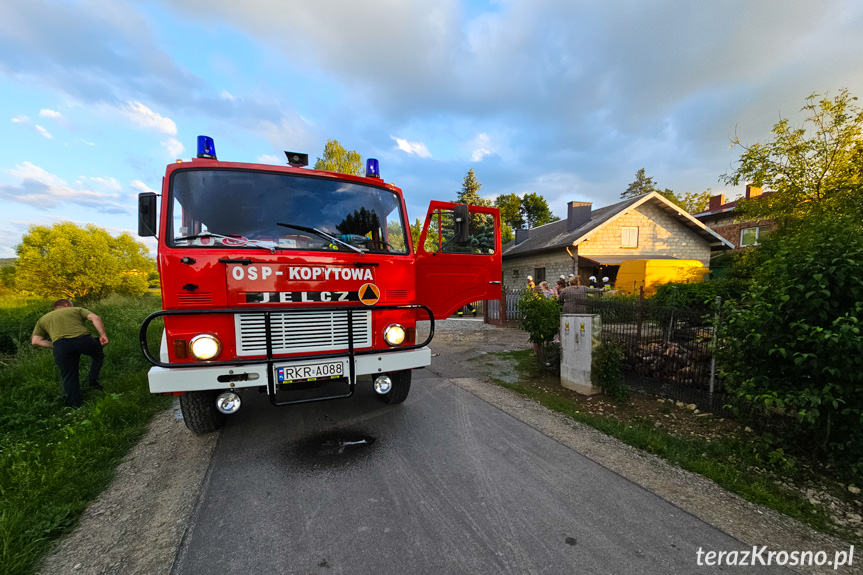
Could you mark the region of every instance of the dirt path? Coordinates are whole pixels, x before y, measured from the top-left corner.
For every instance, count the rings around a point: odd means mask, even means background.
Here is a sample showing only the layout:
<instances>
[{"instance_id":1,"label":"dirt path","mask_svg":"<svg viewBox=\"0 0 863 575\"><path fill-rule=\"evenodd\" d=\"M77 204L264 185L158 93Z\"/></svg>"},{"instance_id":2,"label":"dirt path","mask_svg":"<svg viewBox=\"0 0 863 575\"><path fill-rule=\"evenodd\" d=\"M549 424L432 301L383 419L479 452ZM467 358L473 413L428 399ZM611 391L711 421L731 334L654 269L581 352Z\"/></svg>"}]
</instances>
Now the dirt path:
<instances>
[{"instance_id":1,"label":"dirt path","mask_svg":"<svg viewBox=\"0 0 863 575\"><path fill-rule=\"evenodd\" d=\"M834 550L847 550L847 545L774 512L751 504L699 476L673 467L658 458L635 450L593 429L574 422L512 392L483 380L491 376L504 380L512 377L515 367L490 356L486 361L467 361L485 354L529 347L525 333L515 330L502 330L470 321L440 323L431 350L447 361L434 361L431 369L511 415L741 540L741 548L767 544L772 551L825 550L832 559ZM111 486L89 507L75 531L60 542L47 558L39 574L52 575L68 573L142 575L168 574L218 437L217 433L198 438L187 431L175 408L157 416L143 440L133 449L121 465ZM863 573L863 557L855 560L855 569L799 569L800 573Z\"/></svg>"}]
</instances>

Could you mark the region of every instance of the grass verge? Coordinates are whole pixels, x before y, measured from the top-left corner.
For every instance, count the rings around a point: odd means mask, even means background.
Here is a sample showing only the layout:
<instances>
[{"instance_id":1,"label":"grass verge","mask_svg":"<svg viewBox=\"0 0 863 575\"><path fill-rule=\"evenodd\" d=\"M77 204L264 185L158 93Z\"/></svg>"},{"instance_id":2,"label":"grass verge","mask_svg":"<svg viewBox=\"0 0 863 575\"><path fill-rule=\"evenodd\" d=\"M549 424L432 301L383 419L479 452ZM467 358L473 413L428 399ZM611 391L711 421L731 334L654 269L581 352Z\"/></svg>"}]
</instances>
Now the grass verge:
<instances>
[{"instance_id":1,"label":"grass verge","mask_svg":"<svg viewBox=\"0 0 863 575\"><path fill-rule=\"evenodd\" d=\"M19 575L33 573L50 544L73 526L87 505L108 485L120 460L142 435L153 415L170 404L171 399L150 395L146 375L149 366L142 356L138 339L138 328L146 315L160 308L158 298L150 296L135 298L112 296L86 307L104 319L109 340L101 379L105 391L86 390L86 371L89 367L89 358L81 358L82 378L85 388L85 404L79 409L66 408L51 351L30 346L29 338L37 318L51 309L49 302L37 300L0 301L0 323L6 347L0 353L0 389L4 398L4 408L0 413L0 551L0 575Z\"/></svg>"},{"instance_id":2,"label":"grass verge","mask_svg":"<svg viewBox=\"0 0 863 575\"><path fill-rule=\"evenodd\" d=\"M497 384L512 390L572 419L597 429L627 444L658 456L672 464L707 477L728 491L735 493L747 500L795 518L821 532L831 534L851 543L863 545L863 533L858 529L836 523L827 506L812 502L800 485L830 485L833 495L847 499L847 493L832 478L820 476L806 463L774 449L735 423L706 417L696 419L688 410L674 407L672 403L658 403L656 399L644 396L632 397L621 410L612 402L580 396L562 387L557 379L540 370L529 350L494 354L499 358L513 361L520 376L518 382L513 383L496 380Z\"/></svg>"}]
</instances>

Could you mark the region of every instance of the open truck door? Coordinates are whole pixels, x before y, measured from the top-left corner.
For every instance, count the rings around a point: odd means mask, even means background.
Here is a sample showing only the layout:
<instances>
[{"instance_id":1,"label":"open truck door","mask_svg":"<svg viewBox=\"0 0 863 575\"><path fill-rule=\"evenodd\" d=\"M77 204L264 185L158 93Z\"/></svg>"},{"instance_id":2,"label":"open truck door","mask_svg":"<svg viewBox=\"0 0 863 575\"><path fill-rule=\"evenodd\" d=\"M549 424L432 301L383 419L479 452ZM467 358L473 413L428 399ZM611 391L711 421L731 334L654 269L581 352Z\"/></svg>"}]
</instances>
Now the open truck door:
<instances>
[{"instance_id":1,"label":"open truck door","mask_svg":"<svg viewBox=\"0 0 863 575\"><path fill-rule=\"evenodd\" d=\"M430 308L435 319L444 319L466 304L481 300L498 300L501 296L502 270L499 209L435 201L430 204L416 250L416 284L417 302Z\"/></svg>"}]
</instances>

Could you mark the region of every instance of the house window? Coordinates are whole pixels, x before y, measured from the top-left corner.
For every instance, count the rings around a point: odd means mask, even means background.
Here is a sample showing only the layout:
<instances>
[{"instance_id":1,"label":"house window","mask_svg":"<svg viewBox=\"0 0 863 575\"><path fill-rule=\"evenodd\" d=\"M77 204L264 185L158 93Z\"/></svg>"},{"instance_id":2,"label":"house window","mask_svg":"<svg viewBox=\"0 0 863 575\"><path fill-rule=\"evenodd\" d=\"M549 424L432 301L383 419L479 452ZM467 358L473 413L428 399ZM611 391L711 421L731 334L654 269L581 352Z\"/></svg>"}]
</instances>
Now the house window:
<instances>
[{"instance_id":1,"label":"house window","mask_svg":"<svg viewBox=\"0 0 863 575\"><path fill-rule=\"evenodd\" d=\"M639 227L621 227L621 247L628 247L633 248L638 247L638 241Z\"/></svg>"},{"instance_id":2,"label":"house window","mask_svg":"<svg viewBox=\"0 0 863 575\"><path fill-rule=\"evenodd\" d=\"M534 268L534 275L533 273L534 282L537 286L540 282L545 281L545 268L543 267L541 268Z\"/></svg>"},{"instance_id":3,"label":"house window","mask_svg":"<svg viewBox=\"0 0 863 575\"><path fill-rule=\"evenodd\" d=\"M741 229L740 236L740 247L751 246L758 245L758 240L767 234L768 230L766 226L761 226L759 227L753 227Z\"/></svg>"},{"instance_id":4,"label":"house window","mask_svg":"<svg viewBox=\"0 0 863 575\"><path fill-rule=\"evenodd\" d=\"M513 272L513 277L514 279L518 279L519 275L519 271L516 269L514 269Z\"/></svg>"}]
</instances>

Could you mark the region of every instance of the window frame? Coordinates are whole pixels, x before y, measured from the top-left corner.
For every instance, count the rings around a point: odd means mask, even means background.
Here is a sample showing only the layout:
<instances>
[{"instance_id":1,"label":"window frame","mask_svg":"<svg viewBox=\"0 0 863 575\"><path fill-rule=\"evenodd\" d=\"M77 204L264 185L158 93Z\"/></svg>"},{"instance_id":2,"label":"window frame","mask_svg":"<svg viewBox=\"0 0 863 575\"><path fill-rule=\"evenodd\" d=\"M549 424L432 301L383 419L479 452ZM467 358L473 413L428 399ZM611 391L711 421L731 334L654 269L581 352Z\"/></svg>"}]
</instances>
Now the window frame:
<instances>
[{"instance_id":1,"label":"window frame","mask_svg":"<svg viewBox=\"0 0 863 575\"><path fill-rule=\"evenodd\" d=\"M639 241L640 231L639 226L621 226L621 248L639 248ZM627 235L631 236L634 229L634 243L627 243Z\"/></svg>"}]
</instances>

